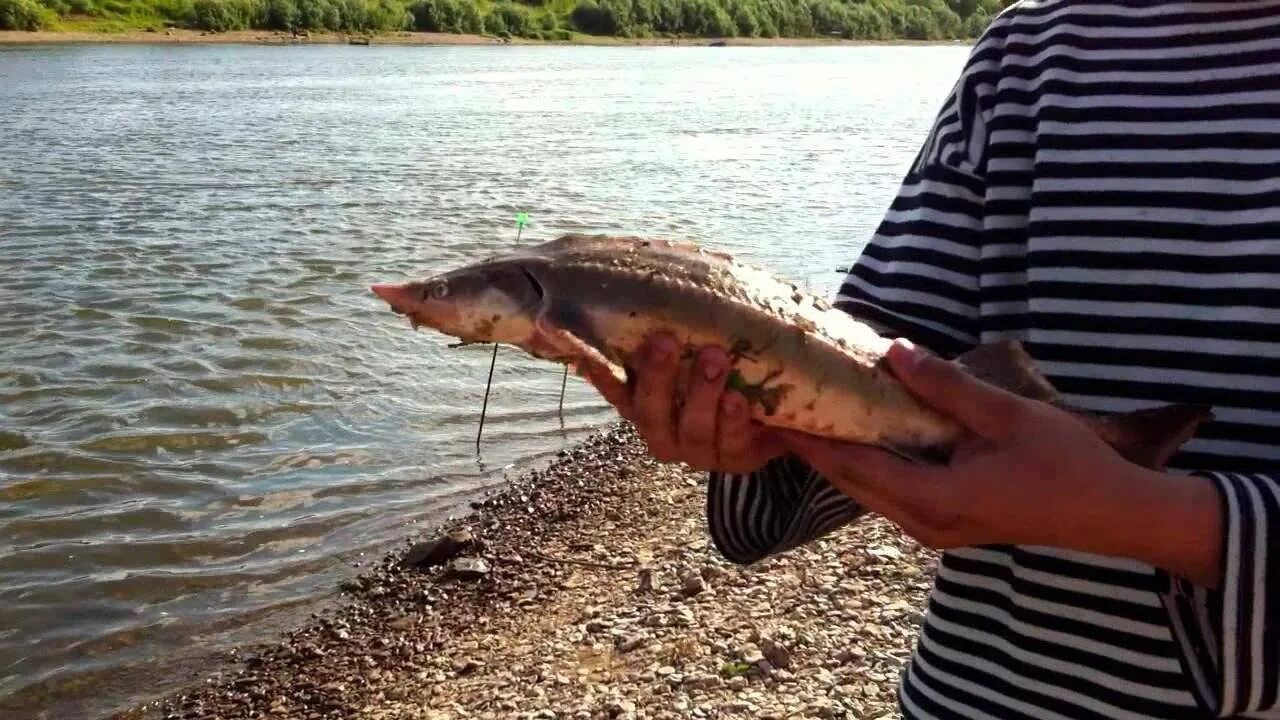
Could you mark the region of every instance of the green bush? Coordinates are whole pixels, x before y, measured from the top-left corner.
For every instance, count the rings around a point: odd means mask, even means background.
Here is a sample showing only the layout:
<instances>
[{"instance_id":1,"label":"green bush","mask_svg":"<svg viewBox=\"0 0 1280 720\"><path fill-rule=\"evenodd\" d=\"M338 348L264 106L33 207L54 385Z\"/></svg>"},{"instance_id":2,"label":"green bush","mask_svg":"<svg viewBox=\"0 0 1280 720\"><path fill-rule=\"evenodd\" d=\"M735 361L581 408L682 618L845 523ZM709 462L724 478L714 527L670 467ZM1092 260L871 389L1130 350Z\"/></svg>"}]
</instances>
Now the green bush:
<instances>
[{"instance_id":1,"label":"green bush","mask_svg":"<svg viewBox=\"0 0 1280 720\"><path fill-rule=\"evenodd\" d=\"M414 29L429 32L462 32L462 4L457 0L422 0L409 8L414 20Z\"/></svg>"},{"instance_id":2,"label":"green bush","mask_svg":"<svg viewBox=\"0 0 1280 720\"><path fill-rule=\"evenodd\" d=\"M901 14L895 18L895 34L906 39L917 40L925 40L938 39L940 35L935 18L927 9L919 6L907 6Z\"/></svg>"},{"instance_id":3,"label":"green bush","mask_svg":"<svg viewBox=\"0 0 1280 720\"><path fill-rule=\"evenodd\" d=\"M193 4L193 22L199 28L213 32L222 32L247 29L253 25L258 14L248 0L196 0Z\"/></svg>"},{"instance_id":4,"label":"green bush","mask_svg":"<svg viewBox=\"0 0 1280 720\"><path fill-rule=\"evenodd\" d=\"M740 4L733 9L733 20L736 27L738 35L744 37L754 37L758 35L760 30L760 24L755 15L750 5Z\"/></svg>"},{"instance_id":5,"label":"green bush","mask_svg":"<svg viewBox=\"0 0 1280 720\"><path fill-rule=\"evenodd\" d=\"M265 0L263 12L262 24L267 28L275 30L289 30L299 24L300 18L299 9L293 0Z\"/></svg>"},{"instance_id":6,"label":"green bush","mask_svg":"<svg viewBox=\"0 0 1280 720\"><path fill-rule=\"evenodd\" d=\"M964 19L961 34L965 37L976 37L981 35L990 23L991 19L982 9Z\"/></svg>"},{"instance_id":7,"label":"green bush","mask_svg":"<svg viewBox=\"0 0 1280 720\"><path fill-rule=\"evenodd\" d=\"M599 35L613 35L618 33L622 26L610 6L597 5L593 0L581 0L570 14L571 23L580 31L588 34Z\"/></svg>"},{"instance_id":8,"label":"green bush","mask_svg":"<svg viewBox=\"0 0 1280 720\"><path fill-rule=\"evenodd\" d=\"M50 27L56 19L56 13L32 0L0 0L0 30L35 31Z\"/></svg>"},{"instance_id":9,"label":"green bush","mask_svg":"<svg viewBox=\"0 0 1280 720\"><path fill-rule=\"evenodd\" d=\"M297 0L296 5L297 10L296 21L300 28L310 30L322 30L328 28L338 28L341 24L341 14L337 7L327 0Z\"/></svg>"},{"instance_id":10,"label":"green bush","mask_svg":"<svg viewBox=\"0 0 1280 720\"><path fill-rule=\"evenodd\" d=\"M509 2L502 2L493 6L490 12L490 17L497 16L501 18L503 28L513 36L527 37L531 35L534 30L531 11L527 7Z\"/></svg>"}]
</instances>

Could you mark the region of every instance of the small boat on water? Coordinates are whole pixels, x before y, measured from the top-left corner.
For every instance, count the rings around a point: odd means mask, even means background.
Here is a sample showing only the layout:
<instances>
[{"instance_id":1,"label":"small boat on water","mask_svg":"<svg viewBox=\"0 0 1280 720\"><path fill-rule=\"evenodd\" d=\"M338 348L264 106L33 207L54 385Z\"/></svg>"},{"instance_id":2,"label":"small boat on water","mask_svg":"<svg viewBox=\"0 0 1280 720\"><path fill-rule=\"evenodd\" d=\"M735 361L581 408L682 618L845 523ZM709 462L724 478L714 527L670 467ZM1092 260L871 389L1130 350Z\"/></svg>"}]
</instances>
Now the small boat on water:
<instances>
[{"instance_id":1,"label":"small boat on water","mask_svg":"<svg viewBox=\"0 0 1280 720\"><path fill-rule=\"evenodd\" d=\"M367 37L354 37L349 39L349 45L361 45L366 46L370 45L370 39Z\"/></svg>"}]
</instances>

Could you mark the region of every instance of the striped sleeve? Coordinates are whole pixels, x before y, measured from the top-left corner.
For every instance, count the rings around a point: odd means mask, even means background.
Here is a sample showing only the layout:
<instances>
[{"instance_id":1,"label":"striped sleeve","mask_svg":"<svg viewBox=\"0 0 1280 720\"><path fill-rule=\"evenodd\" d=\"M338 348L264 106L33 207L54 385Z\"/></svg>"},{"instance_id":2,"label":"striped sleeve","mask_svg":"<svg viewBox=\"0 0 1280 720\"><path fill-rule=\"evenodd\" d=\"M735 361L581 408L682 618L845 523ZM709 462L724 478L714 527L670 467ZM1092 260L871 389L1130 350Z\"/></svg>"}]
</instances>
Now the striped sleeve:
<instances>
[{"instance_id":1,"label":"striped sleeve","mask_svg":"<svg viewBox=\"0 0 1280 720\"><path fill-rule=\"evenodd\" d=\"M794 456L787 455L777 458L755 472L748 474L711 473L707 501L708 524L712 541L723 556L732 562L748 564L807 543L864 515L863 508Z\"/></svg>"},{"instance_id":2,"label":"striped sleeve","mask_svg":"<svg viewBox=\"0 0 1280 720\"><path fill-rule=\"evenodd\" d=\"M1280 710L1277 694L1280 689L1280 552L1280 476L1259 474L1197 473L1215 481L1221 497L1226 536L1223 545L1223 576L1218 588L1211 591L1162 572L1162 598L1169 613L1174 636L1198 701L1220 718Z\"/></svg>"},{"instance_id":3,"label":"striped sleeve","mask_svg":"<svg viewBox=\"0 0 1280 720\"><path fill-rule=\"evenodd\" d=\"M943 106L879 228L842 284L836 304L886 335L904 337L940 353L959 353L976 341L978 258L983 225L985 123L982 108L989 92L982 84L989 70L990 50L980 42ZM718 550L730 561L747 564L811 541L861 517L866 511L795 457L784 456L749 474L710 473L707 506L709 533Z\"/></svg>"}]
</instances>

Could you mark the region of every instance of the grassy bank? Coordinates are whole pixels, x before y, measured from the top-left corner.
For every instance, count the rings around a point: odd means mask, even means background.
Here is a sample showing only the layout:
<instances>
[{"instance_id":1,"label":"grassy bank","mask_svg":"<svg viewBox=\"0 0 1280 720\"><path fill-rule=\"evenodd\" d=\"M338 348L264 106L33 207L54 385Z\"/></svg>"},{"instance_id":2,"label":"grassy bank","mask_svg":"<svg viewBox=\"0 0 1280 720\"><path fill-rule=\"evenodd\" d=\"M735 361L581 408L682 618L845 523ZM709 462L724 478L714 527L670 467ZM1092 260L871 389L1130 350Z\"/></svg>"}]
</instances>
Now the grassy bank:
<instances>
[{"instance_id":1,"label":"grassy bank","mask_svg":"<svg viewBox=\"0 0 1280 720\"><path fill-rule=\"evenodd\" d=\"M0 30L64 33L163 33L181 30L215 33L261 31L379 35L429 33L568 41L580 36L662 40L685 38L904 40L941 40L974 38L1010 0L523 0L517 3L510 0L0 0Z\"/></svg>"},{"instance_id":2,"label":"grassy bank","mask_svg":"<svg viewBox=\"0 0 1280 720\"><path fill-rule=\"evenodd\" d=\"M293 38L290 33L279 31L249 30L218 33L181 29L160 32L132 30L106 32L89 29L69 31L0 31L0 46L64 44L147 44L170 45L193 44L247 44L262 45L327 44L347 44L358 40L359 44L407 46L448 45L491 45L500 44L521 45L624 46L706 46L712 41L705 38L686 37L672 38L630 38L573 33L566 39L546 40L516 37L503 39L488 35L402 31L375 34L371 36L321 31L310 33L305 39ZM965 41L846 40L839 38L748 38L737 37L713 41L730 46L837 46L841 45L902 44L934 45Z\"/></svg>"}]
</instances>

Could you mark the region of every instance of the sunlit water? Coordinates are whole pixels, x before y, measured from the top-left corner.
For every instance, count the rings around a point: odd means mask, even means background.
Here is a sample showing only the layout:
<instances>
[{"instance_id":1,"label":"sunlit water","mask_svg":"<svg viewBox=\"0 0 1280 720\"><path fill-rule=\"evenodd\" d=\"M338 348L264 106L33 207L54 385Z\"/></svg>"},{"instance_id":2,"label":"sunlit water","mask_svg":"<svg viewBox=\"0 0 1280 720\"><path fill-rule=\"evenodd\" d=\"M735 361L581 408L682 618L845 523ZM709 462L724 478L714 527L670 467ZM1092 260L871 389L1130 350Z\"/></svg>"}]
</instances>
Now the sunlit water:
<instances>
[{"instance_id":1,"label":"sunlit water","mask_svg":"<svg viewBox=\"0 0 1280 720\"><path fill-rule=\"evenodd\" d=\"M774 48L674 48L92 47L0 48L0 715L88 718L164 689L183 674L149 672L160 659L172 667L246 635L265 612L329 593L353 565L406 534L409 522L432 523L502 481L503 468L539 461L613 416L587 387L572 377L560 417L560 369L501 351L481 456L473 448L489 349L448 350L443 337L413 332L368 292L367 285L453 265L513 243L515 212L530 213L523 243L574 230L689 237L717 245L829 294L876 224L968 50L962 47Z\"/></svg>"}]
</instances>

